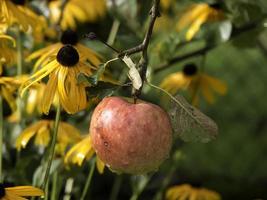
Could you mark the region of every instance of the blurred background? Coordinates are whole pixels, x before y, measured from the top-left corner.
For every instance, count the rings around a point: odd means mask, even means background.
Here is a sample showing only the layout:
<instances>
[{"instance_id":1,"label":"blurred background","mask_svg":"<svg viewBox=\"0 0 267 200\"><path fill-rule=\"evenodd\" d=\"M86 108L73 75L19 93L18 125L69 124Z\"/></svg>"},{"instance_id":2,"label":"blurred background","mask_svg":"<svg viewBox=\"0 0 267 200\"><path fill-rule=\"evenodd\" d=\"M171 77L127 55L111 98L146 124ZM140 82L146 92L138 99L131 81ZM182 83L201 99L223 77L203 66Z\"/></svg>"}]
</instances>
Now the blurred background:
<instances>
[{"instance_id":1,"label":"blurred background","mask_svg":"<svg viewBox=\"0 0 267 200\"><path fill-rule=\"evenodd\" d=\"M161 17L157 19L148 51L149 55L148 76L149 81L174 95L179 94L185 96L187 100L216 122L219 128L219 134L217 139L202 143L194 134L191 139L187 140L176 134L171 156L156 173L145 176L133 176L122 174L118 175L106 169L103 175L95 173L87 197L94 200L109 199L129 199L135 187L141 187L139 199L165 199L164 195L159 198L158 193L165 194L168 188L176 185L189 184L196 189L202 187L215 191L221 195L221 199L241 199L246 200L267 199L267 112L266 99L267 71L267 0L226 0L222 1L180 0L161 0L160 5ZM105 41L112 46L120 51L136 46L142 42L149 23L149 11L153 2L149 0L107 0L103 14L95 20L81 22L75 18L75 28L61 25L60 31L70 28L76 30L82 43L99 53L104 62L116 57L117 53L106 47L100 40ZM32 172L36 170L40 164L42 151L33 145L18 154L11 141L23 130L19 125L7 122L6 129L11 133L7 140L11 142L5 148L5 171L8 172L7 180L11 182L31 184L34 179ZM78 199L90 168L90 161L84 163L82 167L74 166L67 170L61 166L58 190L59 200L64 196L64 186L71 176L75 178L71 199ZM141 98L160 105L168 110L172 110L171 100L161 92L145 85ZM35 50L45 47L58 41L57 36L45 35L38 44L35 38L24 33L23 38L26 55ZM81 112L65 119L72 124L84 133L88 133L88 125L93 107L85 114ZM113 78L123 83L129 82L127 75L127 68L120 60L110 64L108 71ZM131 96L131 87L125 87L114 90L113 85L106 88L99 87L96 91L101 97L112 94L126 96ZM49 3L58 1L49 1L45 3L37 0L28 1L28 6L38 13L48 17ZM206 74L218 81L204 81L199 90L192 87L199 74ZM90 40L83 36L93 31L99 40ZM197 72L186 74L185 67L192 64ZM139 62L140 54L131 55L132 61ZM214 98L209 98L209 94L205 94L206 88L211 88ZM219 89L212 88L212 83L220 85ZM2 73L12 74L12 68ZM26 118L26 124L36 119ZM5 108L6 116L10 114L10 109ZM181 79L177 73L184 74ZM204 7L197 11L199 5ZM29 69L31 64L25 62Z\"/></svg>"}]
</instances>

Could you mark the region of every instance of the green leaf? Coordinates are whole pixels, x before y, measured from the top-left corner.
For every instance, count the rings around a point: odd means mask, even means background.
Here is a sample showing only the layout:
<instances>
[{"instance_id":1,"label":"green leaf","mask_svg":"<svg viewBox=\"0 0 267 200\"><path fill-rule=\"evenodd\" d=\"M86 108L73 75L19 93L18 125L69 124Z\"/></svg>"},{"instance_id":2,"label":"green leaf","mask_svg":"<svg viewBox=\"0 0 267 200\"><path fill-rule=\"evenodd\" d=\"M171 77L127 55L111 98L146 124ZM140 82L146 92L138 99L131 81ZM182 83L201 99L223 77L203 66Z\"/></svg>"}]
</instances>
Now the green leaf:
<instances>
[{"instance_id":1,"label":"green leaf","mask_svg":"<svg viewBox=\"0 0 267 200\"><path fill-rule=\"evenodd\" d=\"M104 64L100 64L99 68L97 70L93 75L89 77L84 75L85 74L79 74L78 79L78 83L87 82L91 85L97 85L100 78L103 74L105 70L105 66Z\"/></svg>"},{"instance_id":2,"label":"green leaf","mask_svg":"<svg viewBox=\"0 0 267 200\"><path fill-rule=\"evenodd\" d=\"M45 171L47 167L47 162L46 164L40 165L35 171L33 175L33 185L37 186L41 186L43 182L45 174ZM56 159L52 161L52 163L49 175L52 175L59 167L62 163L62 160L60 159Z\"/></svg>"},{"instance_id":3,"label":"green leaf","mask_svg":"<svg viewBox=\"0 0 267 200\"><path fill-rule=\"evenodd\" d=\"M265 52L263 53L267 53L267 31L264 31L259 35L258 39L261 49Z\"/></svg>"},{"instance_id":4,"label":"green leaf","mask_svg":"<svg viewBox=\"0 0 267 200\"><path fill-rule=\"evenodd\" d=\"M174 131L176 135L180 137L183 140L187 142L201 142L206 143L212 140L213 139L215 139L218 133L218 128L215 122L196 108L189 104L182 96L178 95L175 98L175 100L172 104L172 106L168 113L169 113Z\"/></svg>"},{"instance_id":5,"label":"green leaf","mask_svg":"<svg viewBox=\"0 0 267 200\"><path fill-rule=\"evenodd\" d=\"M88 77L83 74L79 74L78 77L78 83L86 82L90 84L91 85L96 86L98 83L102 75L104 74L105 70L109 63L110 63L119 59L120 58L115 58L110 60L105 63L100 64L98 68L92 76Z\"/></svg>"},{"instance_id":6,"label":"green leaf","mask_svg":"<svg viewBox=\"0 0 267 200\"><path fill-rule=\"evenodd\" d=\"M101 99L107 96L111 96L119 87L121 87L120 85L116 85L108 82L99 81L97 85L90 87L87 88L87 93L88 91L89 98L92 97L97 97Z\"/></svg>"}]
</instances>

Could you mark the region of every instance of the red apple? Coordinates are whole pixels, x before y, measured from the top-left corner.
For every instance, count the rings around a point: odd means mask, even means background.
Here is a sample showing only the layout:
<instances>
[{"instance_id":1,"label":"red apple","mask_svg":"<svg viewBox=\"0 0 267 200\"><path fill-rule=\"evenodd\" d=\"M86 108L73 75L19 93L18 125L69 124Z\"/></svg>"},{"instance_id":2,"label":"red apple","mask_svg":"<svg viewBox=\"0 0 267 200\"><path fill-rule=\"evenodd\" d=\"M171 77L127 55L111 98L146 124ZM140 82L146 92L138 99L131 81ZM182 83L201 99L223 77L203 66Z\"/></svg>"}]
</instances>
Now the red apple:
<instances>
[{"instance_id":1,"label":"red apple","mask_svg":"<svg viewBox=\"0 0 267 200\"><path fill-rule=\"evenodd\" d=\"M135 104L128 101L120 97L107 97L102 100L95 109L91 119L90 130L93 148L95 149L96 153L103 162L114 171L133 174L142 174L157 170L159 166L169 155L172 142L172 130L170 120L167 113L157 105L142 101Z\"/></svg>"}]
</instances>

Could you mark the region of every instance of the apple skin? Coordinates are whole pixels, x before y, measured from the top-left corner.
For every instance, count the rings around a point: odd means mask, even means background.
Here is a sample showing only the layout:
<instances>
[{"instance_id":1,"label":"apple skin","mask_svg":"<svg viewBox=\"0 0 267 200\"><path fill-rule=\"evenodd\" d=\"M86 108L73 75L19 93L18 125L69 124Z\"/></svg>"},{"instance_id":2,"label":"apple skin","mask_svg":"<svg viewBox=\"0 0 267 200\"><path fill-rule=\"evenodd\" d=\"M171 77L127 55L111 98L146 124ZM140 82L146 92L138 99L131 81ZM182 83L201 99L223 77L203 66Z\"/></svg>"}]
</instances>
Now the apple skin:
<instances>
[{"instance_id":1,"label":"apple skin","mask_svg":"<svg viewBox=\"0 0 267 200\"><path fill-rule=\"evenodd\" d=\"M90 131L93 147L101 160L112 170L119 173L142 174L157 170L159 166L169 155L172 144L172 128L168 114L158 106L147 102L141 101L134 104L127 101L120 97L107 97L102 100L95 109L91 118Z\"/></svg>"}]
</instances>

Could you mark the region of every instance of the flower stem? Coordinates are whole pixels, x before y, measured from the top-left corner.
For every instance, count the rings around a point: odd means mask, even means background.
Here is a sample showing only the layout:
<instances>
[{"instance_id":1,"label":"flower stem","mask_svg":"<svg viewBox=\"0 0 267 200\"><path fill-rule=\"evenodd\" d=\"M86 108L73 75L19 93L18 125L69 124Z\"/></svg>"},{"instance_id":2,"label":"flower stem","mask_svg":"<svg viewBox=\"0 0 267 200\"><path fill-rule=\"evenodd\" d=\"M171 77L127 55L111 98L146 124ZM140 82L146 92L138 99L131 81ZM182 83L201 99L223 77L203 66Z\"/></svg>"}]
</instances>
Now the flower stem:
<instances>
[{"instance_id":1,"label":"flower stem","mask_svg":"<svg viewBox=\"0 0 267 200\"><path fill-rule=\"evenodd\" d=\"M172 166L171 164L171 167L168 173L163 180L161 186L153 198L153 200L159 200L164 199L163 196L164 192L166 189L166 188L170 182L172 178L174 173L175 173L177 167L174 163Z\"/></svg>"},{"instance_id":2,"label":"flower stem","mask_svg":"<svg viewBox=\"0 0 267 200\"><path fill-rule=\"evenodd\" d=\"M85 186L83 190L82 195L80 199L80 200L84 200L85 198L91 183L92 177L95 169L95 165L96 159L95 157L92 161L91 166L91 168L88 175Z\"/></svg>"},{"instance_id":3,"label":"flower stem","mask_svg":"<svg viewBox=\"0 0 267 200\"><path fill-rule=\"evenodd\" d=\"M120 23L121 22L117 19L115 19L112 26L107 42L109 45L113 45L114 42L119 29Z\"/></svg>"},{"instance_id":4,"label":"flower stem","mask_svg":"<svg viewBox=\"0 0 267 200\"><path fill-rule=\"evenodd\" d=\"M3 119L3 100L1 95L0 98L0 184L3 180L2 169L2 158L3 142L3 124L4 126Z\"/></svg>"},{"instance_id":5,"label":"flower stem","mask_svg":"<svg viewBox=\"0 0 267 200\"><path fill-rule=\"evenodd\" d=\"M48 200L48 194L49 196L48 192L49 188L49 184L46 184L45 189L45 193L44 200ZM47 179L49 180L49 178ZM48 182L49 182L50 181L48 181Z\"/></svg>"},{"instance_id":6,"label":"flower stem","mask_svg":"<svg viewBox=\"0 0 267 200\"><path fill-rule=\"evenodd\" d=\"M140 180L137 182L136 186L133 191L133 193L130 199L131 200L136 200L138 199L140 194L143 192L146 187L152 176L153 175L145 175L147 176L142 176ZM136 176L137 178L139 177L137 176Z\"/></svg>"},{"instance_id":7,"label":"flower stem","mask_svg":"<svg viewBox=\"0 0 267 200\"><path fill-rule=\"evenodd\" d=\"M51 200L57 200L57 194L58 180L58 173L56 170L53 174L53 180L52 178L53 182L52 185Z\"/></svg>"},{"instance_id":8,"label":"flower stem","mask_svg":"<svg viewBox=\"0 0 267 200\"><path fill-rule=\"evenodd\" d=\"M110 196L110 200L116 200L121 186L122 180L122 175L118 175L115 180L114 182Z\"/></svg>"},{"instance_id":9,"label":"flower stem","mask_svg":"<svg viewBox=\"0 0 267 200\"><path fill-rule=\"evenodd\" d=\"M44 180L42 187L43 190L45 190L48 182L50 171L53 159L54 159L56 143L57 139L58 130L60 119L60 103L57 107L56 116L54 126L53 132L52 141L48 158L47 168L46 168Z\"/></svg>"}]
</instances>

